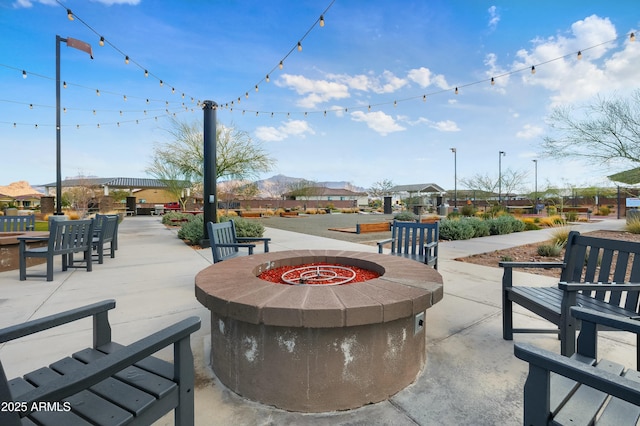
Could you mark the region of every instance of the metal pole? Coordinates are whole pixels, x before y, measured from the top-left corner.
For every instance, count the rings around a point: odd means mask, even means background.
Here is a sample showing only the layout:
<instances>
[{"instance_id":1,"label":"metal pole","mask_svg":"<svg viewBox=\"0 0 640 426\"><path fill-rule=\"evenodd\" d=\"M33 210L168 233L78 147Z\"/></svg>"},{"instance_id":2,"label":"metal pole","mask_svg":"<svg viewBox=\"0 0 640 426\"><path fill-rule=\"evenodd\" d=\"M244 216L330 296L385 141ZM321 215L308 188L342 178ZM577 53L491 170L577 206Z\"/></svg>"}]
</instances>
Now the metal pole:
<instances>
[{"instance_id":1,"label":"metal pole","mask_svg":"<svg viewBox=\"0 0 640 426\"><path fill-rule=\"evenodd\" d=\"M454 212L458 212L457 205L457 149L455 148L451 148L452 153L453 151L454 157Z\"/></svg>"},{"instance_id":2,"label":"metal pole","mask_svg":"<svg viewBox=\"0 0 640 426\"><path fill-rule=\"evenodd\" d=\"M62 179L61 172L61 113L60 100L61 96L60 85L60 42L65 42L67 41L56 34L56 210L55 215L62 215L62 187L61 183Z\"/></svg>"},{"instance_id":3,"label":"metal pole","mask_svg":"<svg viewBox=\"0 0 640 426\"><path fill-rule=\"evenodd\" d=\"M499 189L499 205L502 205L501 194L501 185L502 181L501 174L501 159L506 153L503 151L499 151L499 179L498 183Z\"/></svg>"},{"instance_id":4,"label":"metal pole","mask_svg":"<svg viewBox=\"0 0 640 426\"><path fill-rule=\"evenodd\" d=\"M202 248L210 247L210 242L207 231L207 222L217 222L217 216L216 161L217 157L216 148L216 123L217 103L207 100L203 102L204 120L204 127L203 131L204 141L203 153L204 157L203 177L204 219L204 237L201 243Z\"/></svg>"},{"instance_id":5,"label":"metal pole","mask_svg":"<svg viewBox=\"0 0 640 426\"><path fill-rule=\"evenodd\" d=\"M535 203L534 210L537 215L538 213L538 196L537 177L537 165L538 163L537 159L533 159L535 160L531 160L534 162L535 170L535 186L534 205Z\"/></svg>"}]
</instances>

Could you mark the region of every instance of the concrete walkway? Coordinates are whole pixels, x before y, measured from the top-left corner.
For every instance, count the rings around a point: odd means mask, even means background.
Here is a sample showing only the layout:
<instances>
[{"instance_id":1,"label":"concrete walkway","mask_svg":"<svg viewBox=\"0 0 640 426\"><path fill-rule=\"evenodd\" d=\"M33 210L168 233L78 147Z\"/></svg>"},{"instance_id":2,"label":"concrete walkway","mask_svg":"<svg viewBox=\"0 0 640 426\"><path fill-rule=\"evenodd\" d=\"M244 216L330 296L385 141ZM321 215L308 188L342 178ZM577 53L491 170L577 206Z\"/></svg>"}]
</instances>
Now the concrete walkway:
<instances>
[{"instance_id":1,"label":"concrete walkway","mask_svg":"<svg viewBox=\"0 0 640 426\"><path fill-rule=\"evenodd\" d=\"M208 366L209 338L209 313L194 298L194 275L212 262L210 250L194 250L177 239L176 231L165 228L157 217L127 217L120 226L119 249L115 259L106 258L103 265L96 265L91 273L81 270L60 271L60 259L56 260L54 282L36 278L20 282L17 270L0 273L0 328L108 298L116 298L117 306L110 314L114 340L127 344L187 316L196 315L202 317L202 328L192 338L197 373L196 417L198 425L301 425L454 425L463 424L486 425L522 424L522 390L528 366L513 356L513 343L501 339L500 269L458 262L453 258L549 239L549 231L545 230L459 241L441 243L439 270L445 282L445 298L427 312L427 365L415 383L383 402L344 412L313 414L290 413L249 401L229 391L218 382ZM14 377L49 363L91 344L91 322L85 321L0 346L0 357L8 377ZM376 246L366 245L267 228L266 236L272 237L272 251L304 248L376 251ZM602 355L631 367L635 358L635 347L632 337L613 332L601 345ZM551 335L517 335L516 340L529 342L559 353L559 341ZM577 230L621 229L625 222L618 220L605 221L576 226ZM516 272L515 279L541 284L555 284L556 279ZM516 324L545 324L527 312L516 309ZM170 414L157 424L174 424ZM168 351L159 356L172 357ZM43 265L31 268L43 270Z\"/></svg>"}]
</instances>

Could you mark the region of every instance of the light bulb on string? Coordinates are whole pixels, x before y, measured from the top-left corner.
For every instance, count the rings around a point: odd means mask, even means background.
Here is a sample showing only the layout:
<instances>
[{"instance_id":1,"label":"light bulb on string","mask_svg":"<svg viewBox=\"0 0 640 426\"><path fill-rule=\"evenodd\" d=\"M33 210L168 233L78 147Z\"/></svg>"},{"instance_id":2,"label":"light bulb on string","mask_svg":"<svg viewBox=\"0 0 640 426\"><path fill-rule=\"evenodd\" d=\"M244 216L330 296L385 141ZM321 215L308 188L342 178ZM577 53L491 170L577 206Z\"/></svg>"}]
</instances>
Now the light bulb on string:
<instances>
[{"instance_id":1,"label":"light bulb on string","mask_svg":"<svg viewBox=\"0 0 640 426\"><path fill-rule=\"evenodd\" d=\"M302 45L300 41L299 41L297 45L297 49L300 53L302 50Z\"/></svg>"},{"instance_id":2,"label":"light bulb on string","mask_svg":"<svg viewBox=\"0 0 640 426\"><path fill-rule=\"evenodd\" d=\"M532 66L531 69L531 74L535 74L536 72L535 66Z\"/></svg>"},{"instance_id":3,"label":"light bulb on string","mask_svg":"<svg viewBox=\"0 0 640 426\"><path fill-rule=\"evenodd\" d=\"M29 107L31 109L33 109L33 104L30 104Z\"/></svg>"},{"instance_id":4,"label":"light bulb on string","mask_svg":"<svg viewBox=\"0 0 640 426\"><path fill-rule=\"evenodd\" d=\"M581 51L578 51L577 55L577 59L580 60L582 59L582 55Z\"/></svg>"},{"instance_id":5,"label":"light bulb on string","mask_svg":"<svg viewBox=\"0 0 640 426\"><path fill-rule=\"evenodd\" d=\"M636 40L636 37L634 32L633 32L631 33L630 34L630 41L633 42Z\"/></svg>"},{"instance_id":6,"label":"light bulb on string","mask_svg":"<svg viewBox=\"0 0 640 426\"><path fill-rule=\"evenodd\" d=\"M125 64L129 64L129 57L127 56L125 56Z\"/></svg>"},{"instance_id":7,"label":"light bulb on string","mask_svg":"<svg viewBox=\"0 0 640 426\"><path fill-rule=\"evenodd\" d=\"M70 21L73 21L74 19L73 13L72 13L71 9L67 9L67 16Z\"/></svg>"},{"instance_id":8,"label":"light bulb on string","mask_svg":"<svg viewBox=\"0 0 640 426\"><path fill-rule=\"evenodd\" d=\"M100 92L99 89L96 89L96 95L99 96L100 96Z\"/></svg>"},{"instance_id":9,"label":"light bulb on string","mask_svg":"<svg viewBox=\"0 0 640 426\"><path fill-rule=\"evenodd\" d=\"M164 83L163 80L160 80L159 83L161 87L162 87Z\"/></svg>"},{"instance_id":10,"label":"light bulb on string","mask_svg":"<svg viewBox=\"0 0 640 426\"><path fill-rule=\"evenodd\" d=\"M27 78L27 74L25 70L24 71L23 69L22 74L23 79L26 79Z\"/></svg>"},{"instance_id":11,"label":"light bulb on string","mask_svg":"<svg viewBox=\"0 0 640 426\"><path fill-rule=\"evenodd\" d=\"M67 88L67 84L66 81L63 81L63 88L66 89Z\"/></svg>"},{"instance_id":12,"label":"light bulb on string","mask_svg":"<svg viewBox=\"0 0 640 426\"><path fill-rule=\"evenodd\" d=\"M173 95L174 93L175 95L175 88L172 87L172 91L171 89Z\"/></svg>"},{"instance_id":13,"label":"light bulb on string","mask_svg":"<svg viewBox=\"0 0 640 426\"><path fill-rule=\"evenodd\" d=\"M323 15L321 15L319 21L319 25L320 27L324 27L325 23Z\"/></svg>"},{"instance_id":14,"label":"light bulb on string","mask_svg":"<svg viewBox=\"0 0 640 426\"><path fill-rule=\"evenodd\" d=\"M493 77L491 79L491 84L492 86L495 85L495 81Z\"/></svg>"},{"instance_id":15,"label":"light bulb on string","mask_svg":"<svg viewBox=\"0 0 640 426\"><path fill-rule=\"evenodd\" d=\"M127 101L127 97L128 96L124 95L123 96L124 101Z\"/></svg>"},{"instance_id":16,"label":"light bulb on string","mask_svg":"<svg viewBox=\"0 0 640 426\"><path fill-rule=\"evenodd\" d=\"M459 92L459 91L457 87L456 86L454 94L455 93L457 96Z\"/></svg>"},{"instance_id":17,"label":"light bulb on string","mask_svg":"<svg viewBox=\"0 0 640 426\"><path fill-rule=\"evenodd\" d=\"M279 69L282 70L283 68L283 63L282 59L279 63Z\"/></svg>"},{"instance_id":18,"label":"light bulb on string","mask_svg":"<svg viewBox=\"0 0 640 426\"><path fill-rule=\"evenodd\" d=\"M105 40L103 36L101 36L99 42L99 46L103 47L105 43Z\"/></svg>"},{"instance_id":19,"label":"light bulb on string","mask_svg":"<svg viewBox=\"0 0 640 426\"><path fill-rule=\"evenodd\" d=\"M245 92L245 98L248 99L249 97L249 93L247 92Z\"/></svg>"},{"instance_id":20,"label":"light bulb on string","mask_svg":"<svg viewBox=\"0 0 640 426\"><path fill-rule=\"evenodd\" d=\"M368 110L370 113L371 109L371 105L368 105Z\"/></svg>"},{"instance_id":21,"label":"light bulb on string","mask_svg":"<svg viewBox=\"0 0 640 426\"><path fill-rule=\"evenodd\" d=\"M147 71L145 68L144 73L145 78L147 78L149 76L148 69Z\"/></svg>"},{"instance_id":22,"label":"light bulb on string","mask_svg":"<svg viewBox=\"0 0 640 426\"><path fill-rule=\"evenodd\" d=\"M265 79L268 84L270 81L270 79L269 74L267 74Z\"/></svg>"},{"instance_id":23,"label":"light bulb on string","mask_svg":"<svg viewBox=\"0 0 640 426\"><path fill-rule=\"evenodd\" d=\"M259 90L259 89L258 85L255 85L255 91L258 92Z\"/></svg>"}]
</instances>

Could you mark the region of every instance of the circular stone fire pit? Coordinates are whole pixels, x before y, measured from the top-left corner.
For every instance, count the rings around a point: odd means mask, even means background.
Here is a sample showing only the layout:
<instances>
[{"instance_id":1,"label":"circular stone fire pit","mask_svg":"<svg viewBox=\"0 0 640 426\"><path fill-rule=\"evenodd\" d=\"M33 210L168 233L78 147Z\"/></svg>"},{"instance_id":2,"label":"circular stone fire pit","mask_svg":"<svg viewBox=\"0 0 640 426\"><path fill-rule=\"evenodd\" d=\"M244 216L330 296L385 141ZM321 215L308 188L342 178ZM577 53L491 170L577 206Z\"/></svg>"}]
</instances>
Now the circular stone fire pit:
<instances>
[{"instance_id":1,"label":"circular stone fire pit","mask_svg":"<svg viewBox=\"0 0 640 426\"><path fill-rule=\"evenodd\" d=\"M201 271L196 277L196 297L211 313L211 365L219 380L233 391L247 398L291 411L318 412L350 409L385 400L414 381L426 362L425 310L443 298L442 278L433 268L418 262L394 256L371 253L319 250L299 250L240 257L215 264ZM378 273L381 277L345 285L286 285L269 282L257 277L264 271L283 266L298 266L313 263L328 263L348 267L353 266Z\"/></svg>"}]
</instances>

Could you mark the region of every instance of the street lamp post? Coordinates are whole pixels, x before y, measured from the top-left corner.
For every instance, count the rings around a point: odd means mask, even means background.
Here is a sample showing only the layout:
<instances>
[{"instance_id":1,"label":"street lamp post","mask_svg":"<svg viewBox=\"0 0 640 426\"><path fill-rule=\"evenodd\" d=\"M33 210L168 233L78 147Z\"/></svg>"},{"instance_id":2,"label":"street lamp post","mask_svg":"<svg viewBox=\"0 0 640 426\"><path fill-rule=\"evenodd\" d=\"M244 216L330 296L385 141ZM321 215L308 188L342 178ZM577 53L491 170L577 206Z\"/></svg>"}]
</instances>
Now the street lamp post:
<instances>
[{"instance_id":1,"label":"street lamp post","mask_svg":"<svg viewBox=\"0 0 640 426\"><path fill-rule=\"evenodd\" d=\"M502 179L501 168L501 161L502 157L506 155L506 152L504 151L499 151L499 177L498 181L499 191L499 205L502 205L501 192Z\"/></svg>"},{"instance_id":2,"label":"street lamp post","mask_svg":"<svg viewBox=\"0 0 640 426\"><path fill-rule=\"evenodd\" d=\"M534 173L535 178L534 183L535 181L535 191L534 195L535 213L537 214L539 213L538 208L538 185L537 171L538 161L537 159L533 159L535 174Z\"/></svg>"},{"instance_id":3,"label":"street lamp post","mask_svg":"<svg viewBox=\"0 0 640 426\"><path fill-rule=\"evenodd\" d=\"M454 146L454 148L450 148L451 151L454 155L454 210L452 211L456 212L458 211L457 206L457 150Z\"/></svg>"},{"instance_id":4,"label":"street lamp post","mask_svg":"<svg viewBox=\"0 0 640 426\"><path fill-rule=\"evenodd\" d=\"M62 215L62 194L61 159L61 111L60 100L61 96L60 85L60 42L66 42L68 47L72 47L85 52L93 59L91 46L88 43L69 37L65 39L56 34L56 210L55 215Z\"/></svg>"}]
</instances>

